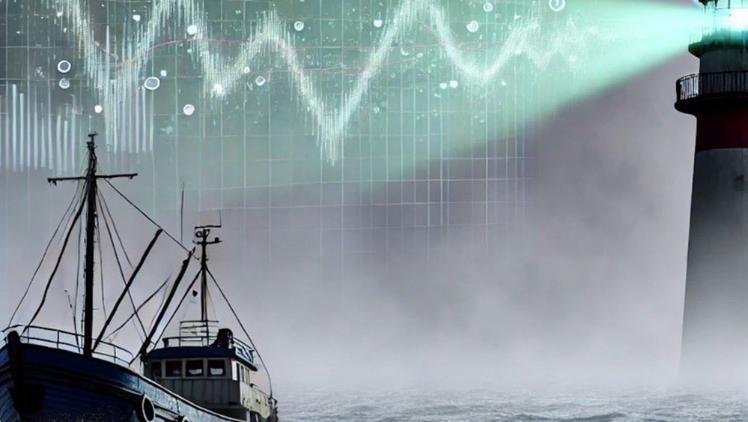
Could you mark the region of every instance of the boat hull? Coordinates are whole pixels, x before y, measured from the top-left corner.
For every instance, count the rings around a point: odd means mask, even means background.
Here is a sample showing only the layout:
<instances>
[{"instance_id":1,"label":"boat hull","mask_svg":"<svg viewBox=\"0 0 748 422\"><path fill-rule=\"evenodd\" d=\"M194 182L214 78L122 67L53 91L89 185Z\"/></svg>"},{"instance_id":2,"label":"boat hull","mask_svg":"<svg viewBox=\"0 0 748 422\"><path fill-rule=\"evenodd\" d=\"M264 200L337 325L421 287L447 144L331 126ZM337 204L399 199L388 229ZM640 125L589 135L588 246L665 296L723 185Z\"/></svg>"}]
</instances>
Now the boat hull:
<instances>
[{"instance_id":1,"label":"boat hull","mask_svg":"<svg viewBox=\"0 0 748 422\"><path fill-rule=\"evenodd\" d=\"M267 419L253 413L242 419L229 418L198 406L127 368L113 363L67 351L38 345L9 341L0 351L0 422L33 421L118 421L126 422L175 421L235 422L239 421L266 422L273 417ZM149 419L150 415L144 415L144 401L149 401L153 410L153 419Z\"/></svg>"}]
</instances>

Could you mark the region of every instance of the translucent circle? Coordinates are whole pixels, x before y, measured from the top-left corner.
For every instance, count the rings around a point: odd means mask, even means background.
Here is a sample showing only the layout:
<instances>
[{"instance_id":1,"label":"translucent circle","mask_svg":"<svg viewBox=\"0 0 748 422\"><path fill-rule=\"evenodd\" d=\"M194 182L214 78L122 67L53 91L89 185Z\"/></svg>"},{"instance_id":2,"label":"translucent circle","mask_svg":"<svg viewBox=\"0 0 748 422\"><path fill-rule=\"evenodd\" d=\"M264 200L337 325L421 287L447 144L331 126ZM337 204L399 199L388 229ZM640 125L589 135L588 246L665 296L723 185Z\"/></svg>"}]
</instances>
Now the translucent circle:
<instances>
[{"instance_id":1,"label":"translucent circle","mask_svg":"<svg viewBox=\"0 0 748 422\"><path fill-rule=\"evenodd\" d=\"M456 80L452 80L449 82L449 86L452 88L458 88L459 86L459 82Z\"/></svg>"},{"instance_id":2,"label":"translucent circle","mask_svg":"<svg viewBox=\"0 0 748 422\"><path fill-rule=\"evenodd\" d=\"M166 77L168 74L168 72L164 69L163 68L160 72L160 76L162 77Z\"/></svg>"},{"instance_id":3,"label":"translucent circle","mask_svg":"<svg viewBox=\"0 0 748 422\"><path fill-rule=\"evenodd\" d=\"M187 116L191 116L195 112L195 108L194 105L190 104L185 104L183 108L183 114Z\"/></svg>"},{"instance_id":4,"label":"translucent circle","mask_svg":"<svg viewBox=\"0 0 748 422\"><path fill-rule=\"evenodd\" d=\"M61 60L57 65L57 69L59 73L65 74L69 72L72 68L72 66L70 62L66 60Z\"/></svg>"},{"instance_id":5,"label":"translucent circle","mask_svg":"<svg viewBox=\"0 0 748 422\"><path fill-rule=\"evenodd\" d=\"M470 32L473 33L477 32L480 28L480 24L477 21L473 20L466 25L466 29Z\"/></svg>"},{"instance_id":6,"label":"translucent circle","mask_svg":"<svg viewBox=\"0 0 748 422\"><path fill-rule=\"evenodd\" d=\"M300 21L296 21L293 26L296 31L299 32L304 30L305 26L304 22Z\"/></svg>"},{"instance_id":7,"label":"translucent circle","mask_svg":"<svg viewBox=\"0 0 748 422\"><path fill-rule=\"evenodd\" d=\"M443 82L439 84L439 86L442 90L446 90L448 88L448 84L447 82Z\"/></svg>"},{"instance_id":8,"label":"translucent circle","mask_svg":"<svg viewBox=\"0 0 748 422\"><path fill-rule=\"evenodd\" d=\"M559 12L565 9L566 7L566 0L549 0L549 6L551 10L555 12Z\"/></svg>"},{"instance_id":9,"label":"translucent circle","mask_svg":"<svg viewBox=\"0 0 748 422\"><path fill-rule=\"evenodd\" d=\"M58 85L61 89L66 90L69 88L70 88L71 83L69 82L71 81L66 78L62 78L61 80L60 78Z\"/></svg>"},{"instance_id":10,"label":"translucent circle","mask_svg":"<svg viewBox=\"0 0 748 422\"><path fill-rule=\"evenodd\" d=\"M158 77L152 76L147 78L146 78L144 82L144 86L147 90L154 91L160 87L160 80Z\"/></svg>"},{"instance_id":11,"label":"translucent circle","mask_svg":"<svg viewBox=\"0 0 748 422\"><path fill-rule=\"evenodd\" d=\"M382 19L375 19L373 22L373 26L376 28L382 28L384 23Z\"/></svg>"},{"instance_id":12,"label":"translucent circle","mask_svg":"<svg viewBox=\"0 0 748 422\"><path fill-rule=\"evenodd\" d=\"M494 4L491 2L489 1L483 4L483 10L487 13L494 11Z\"/></svg>"},{"instance_id":13,"label":"translucent circle","mask_svg":"<svg viewBox=\"0 0 748 422\"><path fill-rule=\"evenodd\" d=\"M187 34L193 36L191 35L196 35L198 32L198 28L196 25L192 24L187 27Z\"/></svg>"},{"instance_id":14,"label":"translucent circle","mask_svg":"<svg viewBox=\"0 0 748 422\"><path fill-rule=\"evenodd\" d=\"M258 76L255 80L256 85L258 86L262 86L267 82L265 78L262 76Z\"/></svg>"},{"instance_id":15,"label":"translucent circle","mask_svg":"<svg viewBox=\"0 0 748 422\"><path fill-rule=\"evenodd\" d=\"M243 69L243 73L245 74L249 74L251 71L250 67L249 66L245 66Z\"/></svg>"},{"instance_id":16,"label":"translucent circle","mask_svg":"<svg viewBox=\"0 0 748 422\"><path fill-rule=\"evenodd\" d=\"M103 108L102 106L97 104L97 105L94 106L94 112L97 114L101 114L103 112Z\"/></svg>"}]
</instances>

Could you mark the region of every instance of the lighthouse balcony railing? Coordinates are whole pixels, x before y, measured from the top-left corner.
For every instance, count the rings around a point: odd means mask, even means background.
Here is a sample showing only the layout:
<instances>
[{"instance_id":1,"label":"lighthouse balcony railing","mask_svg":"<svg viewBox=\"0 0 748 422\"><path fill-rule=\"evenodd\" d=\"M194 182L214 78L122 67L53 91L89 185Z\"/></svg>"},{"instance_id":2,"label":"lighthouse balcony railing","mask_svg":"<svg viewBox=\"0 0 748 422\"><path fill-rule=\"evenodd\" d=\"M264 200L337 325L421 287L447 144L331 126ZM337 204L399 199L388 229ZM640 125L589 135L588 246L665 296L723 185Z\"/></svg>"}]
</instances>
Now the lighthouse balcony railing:
<instances>
[{"instance_id":1,"label":"lighthouse balcony railing","mask_svg":"<svg viewBox=\"0 0 748 422\"><path fill-rule=\"evenodd\" d=\"M685 101L694 99L722 97L726 96L743 95L748 96L748 71L735 71L733 72L701 73L689 75L678 80L676 88L678 101Z\"/></svg>"},{"instance_id":2,"label":"lighthouse balcony railing","mask_svg":"<svg viewBox=\"0 0 748 422\"><path fill-rule=\"evenodd\" d=\"M42 346L59 350L63 350L81 354L83 353L84 336L80 334L65 331L46 327L35 326L13 325L2 330L4 340L11 331L17 332L22 343ZM133 355L127 350L114 344L102 341L92 353L92 356L98 359L108 361L123 366L128 367Z\"/></svg>"}]
</instances>

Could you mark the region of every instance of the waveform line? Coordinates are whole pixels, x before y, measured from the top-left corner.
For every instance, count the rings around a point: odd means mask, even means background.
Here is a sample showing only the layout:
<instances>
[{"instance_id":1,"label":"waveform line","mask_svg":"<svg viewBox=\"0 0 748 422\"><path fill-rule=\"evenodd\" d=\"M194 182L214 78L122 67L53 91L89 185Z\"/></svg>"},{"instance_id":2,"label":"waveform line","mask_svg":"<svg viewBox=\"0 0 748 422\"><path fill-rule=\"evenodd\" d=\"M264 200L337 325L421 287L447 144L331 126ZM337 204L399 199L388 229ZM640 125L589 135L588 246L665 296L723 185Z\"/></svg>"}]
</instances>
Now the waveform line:
<instances>
[{"instance_id":1,"label":"waveform line","mask_svg":"<svg viewBox=\"0 0 748 422\"><path fill-rule=\"evenodd\" d=\"M451 63L465 81L474 84L486 84L494 80L513 57L524 56L540 69L545 68L554 56L563 53L572 54L585 46L591 36L601 38L600 33L594 28L581 31L576 28L566 31L564 36L543 37L538 16L530 17L527 22L515 22L496 57L485 66L474 64L458 47L444 11L432 0L403 0L386 26L369 58L349 92L342 97L338 106L332 106L323 100L312 80L301 65L290 33L274 10L264 15L247 40L242 43L241 51L232 63L209 50L206 43L196 42L197 58L201 64L204 78L203 90L205 95L215 98L224 96L231 92L259 56L274 53L283 58L289 67L291 79L304 105L315 121L317 142L322 154L332 163L339 158L339 149L351 120L367 96L372 81L382 70L390 51L407 31L426 22ZM134 42L122 43L117 54L112 50L107 29L106 45L103 51L94 38L93 30L79 1L54 2L59 14L66 16L83 58L85 71L95 87L102 91L107 115L118 109L126 114L128 98L132 98L131 90L137 87L147 61L138 59L146 56L163 30L175 15L179 23L197 28L194 40L198 41L208 32L203 9L195 0L162 0L154 2L152 16L144 26L135 31ZM119 149L119 136L125 143L127 127L120 118L108 116L108 129L113 130L115 150ZM112 57L124 57L114 71L118 73L115 81L111 83ZM130 151L140 144L136 140L136 146L128 145Z\"/></svg>"}]
</instances>

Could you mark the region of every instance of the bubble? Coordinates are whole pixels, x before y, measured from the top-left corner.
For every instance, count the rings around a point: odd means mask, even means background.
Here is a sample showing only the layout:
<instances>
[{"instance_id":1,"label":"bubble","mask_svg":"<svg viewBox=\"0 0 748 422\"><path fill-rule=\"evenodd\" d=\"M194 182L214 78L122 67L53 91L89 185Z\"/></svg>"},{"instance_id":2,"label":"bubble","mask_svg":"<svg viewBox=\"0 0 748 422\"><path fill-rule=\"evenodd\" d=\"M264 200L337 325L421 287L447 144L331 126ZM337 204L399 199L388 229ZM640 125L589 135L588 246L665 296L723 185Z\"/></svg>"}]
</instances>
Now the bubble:
<instances>
[{"instance_id":1,"label":"bubble","mask_svg":"<svg viewBox=\"0 0 748 422\"><path fill-rule=\"evenodd\" d=\"M192 24L187 27L187 34L191 36L196 35L198 32L198 28L196 25Z\"/></svg>"},{"instance_id":2,"label":"bubble","mask_svg":"<svg viewBox=\"0 0 748 422\"><path fill-rule=\"evenodd\" d=\"M168 74L166 70L164 69L163 68L160 72L160 76L162 77L166 77Z\"/></svg>"},{"instance_id":3,"label":"bubble","mask_svg":"<svg viewBox=\"0 0 748 422\"><path fill-rule=\"evenodd\" d=\"M466 29L470 32L473 33L477 32L480 28L480 24L477 21L473 20L466 25Z\"/></svg>"},{"instance_id":4,"label":"bubble","mask_svg":"<svg viewBox=\"0 0 748 422\"><path fill-rule=\"evenodd\" d=\"M59 73L65 74L69 72L72 68L72 66L70 62L66 60L61 60L57 65L57 69Z\"/></svg>"},{"instance_id":5,"label":"bubble","mask_svg":"<svg viewBox=\"0 0 748 422\"><path fill-rule=\"evenodd\" d=\"M160 87L160 80L159 78L154 76L149 76L151 77L146 78L144 82L144 86L147 90L152 91L154 91Z\"/></svg>"},{"instance_id":6,"label":"bubble","mask_svg":"<svg viewBox=\"0 0 748 422\"><path fill-rule=\"evenodd\" d=\"M66 90L69 88L70 88L71 83L69 82L71 81L66 78L62 78L61 80L60 78L58 85L61 89Z\"/></svg>"},{"instance_id":7,"label":"bubble","mask_svg":"<svg viewBox=\"0 0 748 422\"><path fill-rule=\"evenodd\" d=\"M140 22L141 20L141 15L137 14L133 14L132 19L136 22Z\"/></svg>"},{"instance_id":8,"label":"bubble","mask_svg":"<svg viewBox=\"0 0 748 422\"><path fill-rule=\"evenodd\" d=\"M224 88L222 84L218 83L217 83L213 85L213 92L217 95L223 95L224 91Z\"/></svg>"},{"instance_id":9,"label":"bubble","mask_svg":"<svg viewBox=\"0 0 748 422\"><path fill-rule=\"evenodd\" d=\"M566 7L566 0L549 0L549 6L551 10L555 12L559 12L565 9Z\"/></svg>"},{"instance_id":10,"label":"bubble","mask_svg":"<svg viewBox=\"0 0 748 422\"><path fill-rule=\"evenodd\" d=\"M102 106L97 104L97 105L94 106L94 112L97 114L101 114L103 112L103 108Z\"/></svg>"},{"instance_id":11,"label":"bubble","mask_svg":"<svg viewBox=\"0 0 748 422\"><path fill-rule=\"evenodd\" d=\"M266 79L262 76L258 76L255 80L256 85L258 86L262 86L266 83Z\"/></svg>"},{"instance_id":12,"label":"bubble","mask_svg":"<svg viewBox=\"0 0 748 422\"><path fill-rule=\"evenodd\" d=\"M249 66L245 66L243 69L243 73L245 74L249 74L251 71L250 67Z\"/></svg>"},{"instance_id":13,"label":"bubble","mask_svg":"<svg viewBox=\"0 0 748 422\"><path fill-rule=\"evenodd\" d=\"M458 88L459 86L459 82L456 80L452 80L449 82L449 86L452 88Z\"/></svg>"},{"instance_id":14,"label":"bubble","mask_svg":"<svg viewBox=\"0 0 748 422\"><path fill-rule=\"evenodd\" d=\"M299 32L304 30L305 26L304 22L300 21L296 21L293 26L296 31Z\"/></svg>"},{"instance_id":15,"label":"bubble","mask_svg":"<svg viewBox=\"0 0 748 422\"><path fill-rule=\"evenodd\" d=\"M381 19L375 19L373 22L373 26L376 28L382 28L384 24L383 20Z\"/></svg>"},{"instance_id":16,"label":"bubble","mask_svg":"<svg viewBox=\"0 0 748 422\"><path fill-rule=\"evenodd\" d=\"M446 90L448 88L448 84L447 82L443 82L439 84L439 86L442 90Z\"/></svg>"},{"instance_id":17,"label":"bubble","mask_svg":"<svg viewBox=\"0 0 748 422\"><path fill-rule=\"evenodd\" d=\"M484 3L483 8L483 10L487 13L493 12L494 10L494 5L491 1Z\"/></svg>"},{"instance_id":18,"label":"bubble","mask_svg":"<svg viewBox=\"0 0 748 422\"><path fill-rule=\"evenodd\" d=\"M194 105L190 104L185 104L182 111L184 115L189 116L193 115L194 111L195 113L195 109Z\"/></svg>"}]
</instances>

